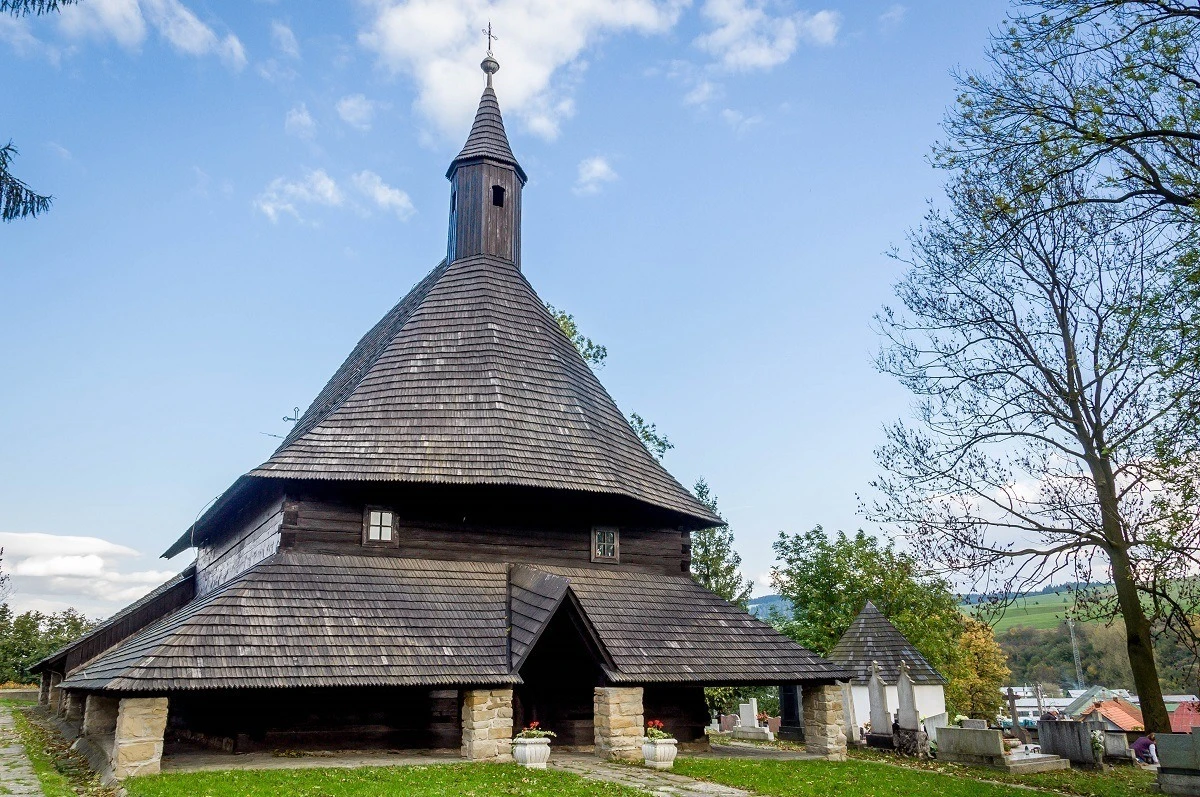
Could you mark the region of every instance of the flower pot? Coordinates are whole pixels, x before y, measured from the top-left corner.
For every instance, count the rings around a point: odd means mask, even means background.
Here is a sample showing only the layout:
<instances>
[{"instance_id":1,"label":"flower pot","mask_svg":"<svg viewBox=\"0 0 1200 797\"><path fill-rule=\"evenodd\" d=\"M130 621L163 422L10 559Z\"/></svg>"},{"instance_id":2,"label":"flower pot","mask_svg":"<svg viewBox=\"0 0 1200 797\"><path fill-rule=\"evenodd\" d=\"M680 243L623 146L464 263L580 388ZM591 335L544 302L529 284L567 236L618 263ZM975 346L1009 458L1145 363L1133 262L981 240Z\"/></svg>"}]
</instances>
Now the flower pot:
<instances>
[{"instance_id":1,"label":"flower pot","mask_svg":"<svg viewBox=\"0 0 1200 797\"><path fill-rule=\"evenodd\" d=\"M546 769L548 760L550 756L550 738L513 738L512 753L516 761L523 766L535 769Z\"/></svg>"},{"instance_id":2,"label":"flower pot","mask_svg":"<svg viewBox=\"0 0 1200 797\"><path fill-rule=\"evenodd\" d=\"M661 739L653 739L645 738L642 747L645 764L648 767L656 769L671 769L677 753L677 740L673 738Z\"/></svg>"}]
</instances>

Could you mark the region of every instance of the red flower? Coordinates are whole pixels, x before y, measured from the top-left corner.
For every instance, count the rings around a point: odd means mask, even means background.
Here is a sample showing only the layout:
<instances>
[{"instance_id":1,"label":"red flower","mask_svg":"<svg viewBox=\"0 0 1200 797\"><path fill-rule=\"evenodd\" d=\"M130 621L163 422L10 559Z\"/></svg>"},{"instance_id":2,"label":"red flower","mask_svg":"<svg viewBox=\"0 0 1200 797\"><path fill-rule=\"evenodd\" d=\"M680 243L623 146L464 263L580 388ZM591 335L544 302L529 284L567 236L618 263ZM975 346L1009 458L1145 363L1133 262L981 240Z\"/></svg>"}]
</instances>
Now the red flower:
<instances>
[{"instance_id":1,"label":"red flower","mask_svg":"<svg viewBox=\"0 0 1200 797\"><path fill-rule=\"evenodd\" d=\"M540 726L540 722L538 721L534 721L530 723L528 727L531 729L535 729L539 727Z\"/></svg>"},{"instance_id":2,"label":"red flower","mask_svg":"<svg viewBox=\"0 0 1200 797\"><path fill-rule=\"evenodd\" d=\"M647 727L658 730L662 730L664 727L664 723L660 720L651 720L647 722Z\"/></svg>"}]
</instances>

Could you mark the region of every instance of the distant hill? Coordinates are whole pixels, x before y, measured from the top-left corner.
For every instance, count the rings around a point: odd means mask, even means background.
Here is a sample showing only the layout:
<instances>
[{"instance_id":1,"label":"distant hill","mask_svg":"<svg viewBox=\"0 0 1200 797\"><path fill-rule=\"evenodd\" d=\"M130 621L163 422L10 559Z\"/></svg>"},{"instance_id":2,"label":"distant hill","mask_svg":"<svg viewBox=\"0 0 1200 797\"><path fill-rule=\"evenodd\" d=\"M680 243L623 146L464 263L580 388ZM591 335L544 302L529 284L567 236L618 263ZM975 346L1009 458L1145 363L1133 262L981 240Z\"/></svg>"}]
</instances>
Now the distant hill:
<instances>
[{"instance_id":1,"label":"distant hill","mask_svg":"<svg viewBox=\"0 0 1200 797\"><path fill-rule=\"evenodd\" d=\"M775 594L768 595L750 599L748 603L749 612L760 619L767 619L773 609L785 614L790 614L790 604L783 598L779 595Z\"/></svg>"}]
</instances>

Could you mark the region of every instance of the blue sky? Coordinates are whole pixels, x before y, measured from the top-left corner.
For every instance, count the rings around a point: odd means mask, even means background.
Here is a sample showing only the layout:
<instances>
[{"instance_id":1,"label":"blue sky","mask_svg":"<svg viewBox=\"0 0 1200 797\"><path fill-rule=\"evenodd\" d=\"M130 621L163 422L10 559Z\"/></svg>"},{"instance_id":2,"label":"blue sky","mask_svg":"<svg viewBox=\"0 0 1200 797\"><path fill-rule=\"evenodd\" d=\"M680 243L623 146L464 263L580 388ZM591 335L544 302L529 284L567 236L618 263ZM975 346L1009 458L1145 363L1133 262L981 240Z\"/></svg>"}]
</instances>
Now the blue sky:
<instances>
[{"instance_id":1,"label":"blue sky","mask_svg":"<svg viewBox=\"0 0 1200 797\"><path fill-rule=\"evenodd\" d=\"M748 577L766 575L776 532L858 527L856 495L868 490L883 424L907 413L912 399L871 365L878 343L870 323L901 271L885 254L921 216L943 179L925 160L954 92L950 69L980 65L988 33L1007 11L1001 0L807 3L769 0L380 0L326 3L84 0L58 17L0 19L0 67L12 77L0 106L0 138L18 145L17 176L57 198L49 215L0 226L0 536L17 606L109 613L187 563L155 559L214 496L271 453L294 406L305 407L360 336L444 255L448 195L444 172L466 135L482 85L483 27L490 17L498 33L496 86L514 151L531 177L525 192L524 271L543 298L573 313L584 331L610 350L600 377L621 407L654 421L676 446L664 462L685 485L705 475L733 526Z\"/></svg>"}]
</instances>

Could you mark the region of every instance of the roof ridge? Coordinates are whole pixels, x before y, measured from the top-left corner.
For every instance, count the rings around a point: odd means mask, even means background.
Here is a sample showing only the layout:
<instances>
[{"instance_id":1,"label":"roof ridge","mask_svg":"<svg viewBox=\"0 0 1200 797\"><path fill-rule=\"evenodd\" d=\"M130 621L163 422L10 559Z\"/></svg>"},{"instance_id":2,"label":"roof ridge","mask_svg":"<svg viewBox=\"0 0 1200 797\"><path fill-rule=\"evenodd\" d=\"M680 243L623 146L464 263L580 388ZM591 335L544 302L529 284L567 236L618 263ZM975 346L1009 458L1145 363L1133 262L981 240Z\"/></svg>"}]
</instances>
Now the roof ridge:
<instances>
[{"instance_id":1,"label":"roof ridge","mask_svg":"<svg viewBox=\"0 0 1200 797\"><path fill-rule=\"evenodd\" d=\"M463 148L450 164L447 174L449 178L461 163L478 159L488 159L512 166L523 183L527 180L527 176L515 157L510 146L496 94L492 86L488 85L482 93L475 118Z\"/></svg>"}]
</instances>

